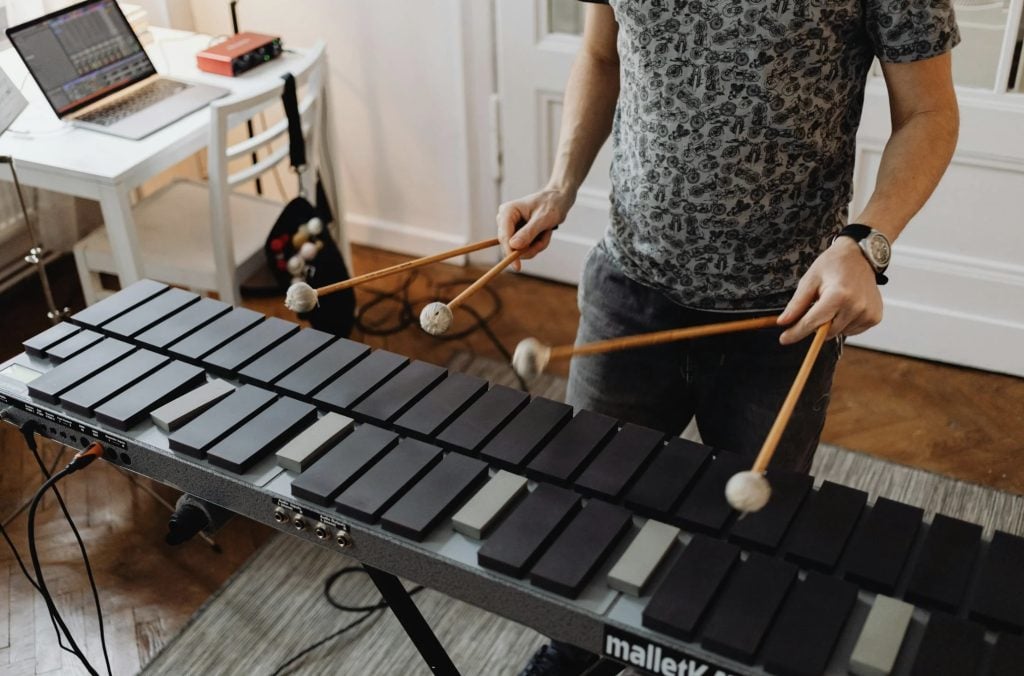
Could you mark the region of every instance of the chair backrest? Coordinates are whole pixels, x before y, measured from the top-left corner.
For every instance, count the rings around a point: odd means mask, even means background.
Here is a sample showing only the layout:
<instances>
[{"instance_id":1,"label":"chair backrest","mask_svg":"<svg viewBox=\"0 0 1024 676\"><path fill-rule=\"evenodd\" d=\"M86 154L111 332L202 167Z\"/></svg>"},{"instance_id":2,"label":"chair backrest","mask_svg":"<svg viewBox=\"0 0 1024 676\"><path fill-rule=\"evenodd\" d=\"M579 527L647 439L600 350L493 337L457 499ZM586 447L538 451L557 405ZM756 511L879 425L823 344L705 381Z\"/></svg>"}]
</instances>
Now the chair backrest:
<instances>
[{"instance_id":1,"label":"chair backrest","mask_svg":"<svg viewBox=\"0 0 1024 676\"><path fill-rule=\"evenodd\" d=\"M229 97L215 101L211 106L212 112L210 139L208 147L208 174L213 253L216 262L218 287L222 296L230 289L237 288L237 263L234 259L229 202L230 193L239 186L254 180L289 159L288 124L284 116L251 137L232 143L230 135L233 130L271 108L279 108L284 85L283 80L256 93ZM324 41L319 41L299 58L290 70L295 79L307 160L306 168L302 175L303 188L308 196L314 198L320 144L323 138L324 122L323 110L326 79L326 50ZM231 173L231 161L249 157L255 152L260 152L260 159ZM272 223L266 223L267 233ZM228 295L234 297L233 290Z\"/></svg>"}]
</instances>

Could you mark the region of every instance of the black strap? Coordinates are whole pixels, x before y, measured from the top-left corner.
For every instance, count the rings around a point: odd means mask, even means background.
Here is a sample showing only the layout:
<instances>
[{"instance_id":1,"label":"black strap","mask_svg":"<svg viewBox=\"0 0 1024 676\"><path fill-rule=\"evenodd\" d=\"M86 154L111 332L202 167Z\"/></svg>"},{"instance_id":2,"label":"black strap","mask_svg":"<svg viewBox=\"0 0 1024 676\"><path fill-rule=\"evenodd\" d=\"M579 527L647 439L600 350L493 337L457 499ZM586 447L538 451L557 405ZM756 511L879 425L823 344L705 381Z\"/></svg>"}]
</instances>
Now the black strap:
<instances>
[{"instance_id":1,"label":"black strap","mask_svg":"<svg viewBox=\"0 0 1024 676\"><path fill-rule=\"evenodd\" d=\"M846 225L835 237L834 240L844 236L849 237L859 243L865 239L871 232L872 228L868 225L856 223ZM874 264L868 257L868 261L875 273L876 282L879 286L887 284L888 278L884 273L888 266L880 271L874 269ZM868 253L864 253L866 259Z\"/></svg>"},{"instance_id":2,"label":"black strap","mask_svg":"<svg viewBox=\"0 0 1024 676\"><path fill-rule=\"evenodd\" d=\"M851 237L854 241L859 242L868 236L871 231L871 227L864 224L852 223L845 226L836 237L846 236Z\"/></svg>"},{"instance_id":3,"label":"black strap","mask_svg":"<svg viewBox=\"0 0 1024 676\"><path fill-rule=\"evenodd\" d=\"M295 80L292 74L288 73L282 76L284 83L284 89L281 96L284 109L288 122L290 158L290 165L295 168L305 166L306 162L306 152L298 105Z\"/></svg>"}]
</instances>

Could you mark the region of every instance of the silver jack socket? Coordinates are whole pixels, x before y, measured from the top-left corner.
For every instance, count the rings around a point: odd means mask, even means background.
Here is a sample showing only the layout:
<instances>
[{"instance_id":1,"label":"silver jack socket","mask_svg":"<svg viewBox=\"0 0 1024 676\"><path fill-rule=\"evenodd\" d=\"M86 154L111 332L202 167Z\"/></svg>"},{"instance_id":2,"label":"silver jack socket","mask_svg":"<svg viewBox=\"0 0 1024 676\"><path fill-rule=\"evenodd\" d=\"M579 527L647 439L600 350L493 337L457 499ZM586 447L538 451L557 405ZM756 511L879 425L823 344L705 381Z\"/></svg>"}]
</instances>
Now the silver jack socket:
<instances>
[{"instance_id":1,"label":"silver jack socket","mask_svg":"<svg viewBox=\"0 0 1024 676\"><path fill-rule=\"evenodd\" d=\"M284 523L288 521L288 516L286 512L281 508L279 507L274 510L274 520L279 523Z\"/></svg>"},{"instance_id":2,"label":"silver jack socket","mask_svg":"<svg viewBox=\"0 0 1024 676\"><path fill-rule=\"evenodd\" d=\"M337 544L340 548L347 548L353 545L352 540L350 536L347 532L343 531L339 531L337 534L335 539Z\"/></svg>"},{"instance_id":3,"label":"silver jack socket","mask_svg":"<svg viewBox=\"0 0 1024 676\"><path fill-rule=\"evenodd\" d=\"M322 523L317 523L314 529L314 533L318 539L323 540L328 539L329 533L327 527Z\"/></svg>"},{"instance_id":4,"label":"silver jack socket","mask_svg":"<svg viewBox=\"0 0 1024 676\"><path fill-rule=\"evenodd\" d=\"M292 518L292 523L295 528L300 531L305 529L307 524L305 520L301 514L297 514Z\"/></svg>"}]
</instances>

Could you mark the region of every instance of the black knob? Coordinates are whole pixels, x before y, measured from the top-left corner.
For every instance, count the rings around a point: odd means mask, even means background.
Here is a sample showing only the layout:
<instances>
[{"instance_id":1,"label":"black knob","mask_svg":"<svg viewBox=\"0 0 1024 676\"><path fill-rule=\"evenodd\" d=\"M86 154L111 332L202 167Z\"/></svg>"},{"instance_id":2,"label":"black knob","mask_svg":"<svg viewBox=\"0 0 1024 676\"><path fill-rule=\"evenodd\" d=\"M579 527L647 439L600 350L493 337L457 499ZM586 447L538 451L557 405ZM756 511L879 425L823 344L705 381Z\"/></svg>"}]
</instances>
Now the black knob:
<instances>
[{"instance_id":1,"label":"black knob","mask_svg":"<svg viewBox=\"0 0 1024 676\"><path fill-rule=\"evenodd\" d=\"M177 508L170 518L168 524L168 532L165 538L165 542L170 545L177 545L189 540L209 525L209 521L207 515L203 510L194 505L186 503Z\"/></svg>"}]
</instances>

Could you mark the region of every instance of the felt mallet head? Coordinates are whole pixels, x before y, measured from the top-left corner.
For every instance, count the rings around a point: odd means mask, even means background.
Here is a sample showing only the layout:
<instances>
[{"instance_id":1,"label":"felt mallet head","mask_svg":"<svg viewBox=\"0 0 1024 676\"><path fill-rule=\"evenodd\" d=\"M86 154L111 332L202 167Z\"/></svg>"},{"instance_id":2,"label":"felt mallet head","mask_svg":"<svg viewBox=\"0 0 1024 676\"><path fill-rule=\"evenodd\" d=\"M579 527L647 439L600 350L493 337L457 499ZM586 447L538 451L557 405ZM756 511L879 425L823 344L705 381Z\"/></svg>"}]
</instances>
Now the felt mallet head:
<instances>
[{"instance_id":1,"label":"felt mallet head","mask_svg":"<svg viewBox=\"0 0 1024 676\"><path fill-rule=\"evenodd\" d=\"M318 296L317 291L305 282L296 282L289 287L286 294L285 304L288 309L300 314L312 311L318 304Z\"/></svg>"},{"instance_id":2,"label":"felt mallet head","mask_svg":"<svg viewBox=\"0 0 1024 676\"><path fill-rule=\"evenodd\" d=\"M732 508L743 513L756 512L762 509L769 501L771 494L771 486L763 474L755 471L743 471L732 476L728 481L725 488L725 496L727 501Z\"/></svg>"},{"instance_id":3,"label":"felt mallet head","mask_svg":"<svg viewBox=\"0 0 1024 676\"><path fill-rule=\"evenodd\" d=\"M543 373L550 359L551 348L532 337L523 340L518 343L513 354L512 365L517 374L525 380L531 380Z\"/></svg>"},{"instance_id":4,"label":"felt mallet head","mask_svg":"<svg viewBox=\"0 0 1024 676\"><path fill-rule=\"evenodd\" d=\"M420 314L420 324L422 329L429 334L437 336L445 334L449 329L453 320L453 313L447 304L435 301L425 306Z\"/></svg>"}]
</instances>

